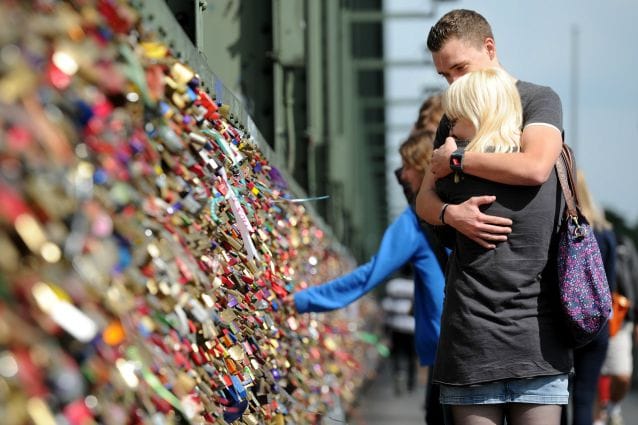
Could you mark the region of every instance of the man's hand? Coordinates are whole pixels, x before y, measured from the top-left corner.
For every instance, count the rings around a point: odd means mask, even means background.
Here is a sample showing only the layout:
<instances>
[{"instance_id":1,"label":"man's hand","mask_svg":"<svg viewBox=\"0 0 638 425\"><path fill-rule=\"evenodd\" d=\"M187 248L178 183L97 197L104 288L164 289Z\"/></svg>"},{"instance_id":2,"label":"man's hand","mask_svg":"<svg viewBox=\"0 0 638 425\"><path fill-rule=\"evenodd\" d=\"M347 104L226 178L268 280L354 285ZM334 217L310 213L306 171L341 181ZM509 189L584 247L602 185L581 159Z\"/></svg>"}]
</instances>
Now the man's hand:
<instances>
[{"instance_id":1,"label":"man's hand","mask_svg":"<svg viewBox=\"0 0 638 425\"><path fill-rule=\"evenodd\" d=\"M495 201L496 196L478 196L473 197L462 203L457 205L450 204L445 212L445 222L481 246L487 249L491 249L495 248L495 243L507 240L507 236L511 231L512 220L506 218L489 215L482 213L479 208L482 205L489 204Z\"/></svg>"},{"instance_id":2,"label":"man's hand","mask_svg":"<svg viewBox=\"0 0 638 425\"><path fill-rule=\"evenodd\" d=\"M437 180L438 179L443 178L452 172L450 165L450 159L451 155L457 148L455 139L451 137L447 137L443 145L433 151L430 168L430 170Z\"/></svg>"}]
</instances>

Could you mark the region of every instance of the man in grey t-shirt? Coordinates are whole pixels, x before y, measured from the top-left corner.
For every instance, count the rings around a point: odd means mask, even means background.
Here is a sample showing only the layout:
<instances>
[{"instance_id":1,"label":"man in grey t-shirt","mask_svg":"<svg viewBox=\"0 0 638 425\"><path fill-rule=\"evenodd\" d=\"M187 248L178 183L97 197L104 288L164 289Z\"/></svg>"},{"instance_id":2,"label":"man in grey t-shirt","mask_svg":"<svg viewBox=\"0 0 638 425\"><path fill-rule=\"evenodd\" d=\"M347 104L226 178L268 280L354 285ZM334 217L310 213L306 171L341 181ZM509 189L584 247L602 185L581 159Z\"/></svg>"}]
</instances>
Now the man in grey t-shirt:
<instances>
[{"instance_id":1,"label":"man in grey t-shirt","mask_svg":"<svg viewBox=\"0 0 638 425\"><path fill-rule=\"evenodd\" d=\"M541 104L536 96L532 96L530 103L535 111L535 118L525 121L521 141L521 152L495 155L489 153L467 152L457 160L464 173L500 183L522 185L540 185L548 179L562 148L562 116L560 99L552 92L555 98L550 106ZM434 151L430 173L426 174L417 198L417 213L427 222L434 225L447 224L485 248L494 248L494 244L506 240L511 230L511 220L483 214L479 208L494 201L493 196L474 197L458 205L450 205L445 208L434 189L434 181L451 173L450 159L457 146L452 138L446 138L444 144ZM496 52L496 45L489 25L483 18L484 24L472 25L469 31L463 25L466 16L478 15L475 11L455 10L443 17L453 16L445 34L430 33L428 44L438 73L451 83L468 72L489 67L501 67ZM524 115L531 111L524 106Z\"/></svg>"},{"instance_id":2,"label":"man in grey t-shirt","mask_svg":"<svg viewBox=\"0 0 638 425\"><path fill-rule=\"evenodd\" d=\"M459 204L443 204L436 192L435 181L456 171L490 181L512 185L539 186L549 180L562 147L562 110L560 99L551 89L519 81L518 86L524 110L521 152L498 154L457 150L456 144L443 120L437 135L439 145L433 154L431 170L424 178L416 202L417 212L425 221L433 225L447 224L485 249L494 249L497 243L506 241L512 230L512 219L484 214L481 209L497 200L494 196L475 196ZM468 72L488 68L501 67L497 57L495 43L489 23L477 12L466 10L454 10L442 17L430 31L428 38L428 47L431 52L436 69L450 84ZM567 397L566 374L551 376L544 382L543 371L522 375L537 376L532 385L554 385L553 391L543 391L540 398L525 386L526 379L519 379L521 393L526 397L546 400L539 405L534 401L516 401L510 406L511 424L523 423L556 424L560 422L560 406ZM464 391L452 391L446 385L446 403L453 405L455 420L468 424L471 418L501 420L504 411L502 407L483 405L482 401L467 402L473 395L473 388L462 383ZM570 361L567 357L565 362L548 375L553 375L567 369ZM560 396L561 403L550 403L546 397ZM437 359L447 354L440 345ZM457 396L464 399L454 401L450 401ZM461 405L470 403L469 410ZM541 357L546 355L541 346ZM552 360L556 356L550 355L547 360ZM476 350L482 349L473 345Z\"/></svg>"}]
</instances>

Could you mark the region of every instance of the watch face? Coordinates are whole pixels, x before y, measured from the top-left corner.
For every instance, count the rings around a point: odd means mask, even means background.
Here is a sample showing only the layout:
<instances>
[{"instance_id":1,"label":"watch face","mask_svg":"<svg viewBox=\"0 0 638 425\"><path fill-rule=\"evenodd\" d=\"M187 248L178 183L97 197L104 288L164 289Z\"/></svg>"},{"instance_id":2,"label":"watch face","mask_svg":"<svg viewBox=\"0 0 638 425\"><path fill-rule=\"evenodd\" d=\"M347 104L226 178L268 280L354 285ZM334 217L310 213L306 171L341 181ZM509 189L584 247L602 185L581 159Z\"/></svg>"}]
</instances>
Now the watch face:
<instances>
[{"instance_id":1,"label":"watch face","mask_svg":"<svg viewBox=\"0 0 638 425\"><path fill-rule=\"evenodd\" d=\"M458 150L453 152L450 158L450 167L452 170L457 172L462 171L462 165L464 153L464 151L460 150Z\"/></svg>"}]
</instances>

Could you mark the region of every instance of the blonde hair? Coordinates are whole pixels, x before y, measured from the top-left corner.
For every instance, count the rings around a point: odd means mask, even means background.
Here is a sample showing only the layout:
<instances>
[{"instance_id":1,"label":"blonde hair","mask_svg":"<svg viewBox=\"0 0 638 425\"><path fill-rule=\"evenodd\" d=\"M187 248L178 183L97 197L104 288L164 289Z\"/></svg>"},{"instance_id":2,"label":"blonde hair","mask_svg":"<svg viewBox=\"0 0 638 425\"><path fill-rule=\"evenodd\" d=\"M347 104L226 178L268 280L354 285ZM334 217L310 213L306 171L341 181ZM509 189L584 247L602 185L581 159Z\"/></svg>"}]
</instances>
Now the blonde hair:
<instances>
[{"instance_id":1,"label":"blonde hair","mask_svg":"<svg viewBox=\"0 0 638 425\"><path fill-rule=\"evenodd\" d=\"M604 230L611 229L612 225L606 218L603 211L599 208L595 202L586 182L585 175L581 170L577 170L576 181L576 192L580 207L582 213L595 230Z\"/></svg>"},{"instance_id":2,"label":"blonde hair","mask_svg":"<svg viewBox=\"0 0 638 425\"><path fill-rule=\"evenodd\" d=\"M435 137L435 133L429 130L421 130L410 135L401 145L399 149L399 152L404 163L420 172L424 173L429 167L433 150L433 142Z\"/></svg>"},{"instance_id":3,"label":"blonde hair","mask_svg":"<svg viewBox=\"0 0 638 425\"><path fill-rule=\"evenodd\" d=\"M519 94L514 79L501 68L488 68L469 73L454 81L445 92L443 103L445 114L450 120L465 119L469 120L476 129L476 133L466 148L467 151L492 152L500 153L518 151L520 147L520 139L522 124L522 106Z\"/></svg>"}]
</instances>

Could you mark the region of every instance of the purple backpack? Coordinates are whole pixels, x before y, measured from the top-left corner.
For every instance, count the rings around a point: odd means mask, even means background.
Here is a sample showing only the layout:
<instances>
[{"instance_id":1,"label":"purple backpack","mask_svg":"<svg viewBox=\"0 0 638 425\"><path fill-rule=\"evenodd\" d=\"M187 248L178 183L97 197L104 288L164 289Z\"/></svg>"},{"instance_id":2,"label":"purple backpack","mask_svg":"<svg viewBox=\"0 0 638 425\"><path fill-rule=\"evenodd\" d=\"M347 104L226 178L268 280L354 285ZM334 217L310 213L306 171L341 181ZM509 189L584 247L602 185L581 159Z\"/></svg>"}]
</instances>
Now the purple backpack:
<instances>
[{"instance_id":1,"label":"purple backpack","mask_svg":"<svg viewBox=\"0 0 638 425\"><path fill-rule=\"evenodd\" d=\"M612 299L600 251L592 229L580 211L575 189L576 183L574 176L574 163L571 151L564 143L561 155L556 165L559 180L566 202L565 220L560 231L558 254L558 270L560 299L575 348L582 346L593 340L606 325L612 310Z\"/></svg>"}]
</instances>

